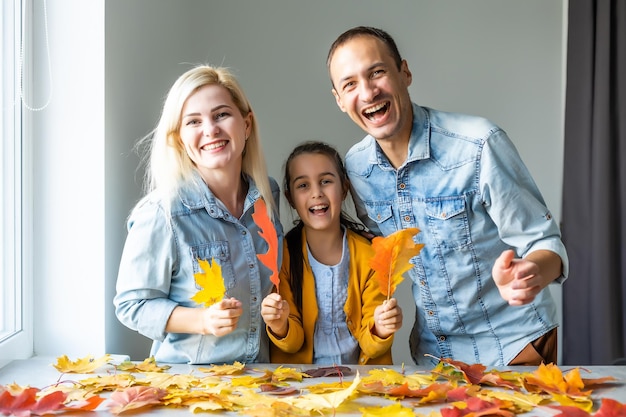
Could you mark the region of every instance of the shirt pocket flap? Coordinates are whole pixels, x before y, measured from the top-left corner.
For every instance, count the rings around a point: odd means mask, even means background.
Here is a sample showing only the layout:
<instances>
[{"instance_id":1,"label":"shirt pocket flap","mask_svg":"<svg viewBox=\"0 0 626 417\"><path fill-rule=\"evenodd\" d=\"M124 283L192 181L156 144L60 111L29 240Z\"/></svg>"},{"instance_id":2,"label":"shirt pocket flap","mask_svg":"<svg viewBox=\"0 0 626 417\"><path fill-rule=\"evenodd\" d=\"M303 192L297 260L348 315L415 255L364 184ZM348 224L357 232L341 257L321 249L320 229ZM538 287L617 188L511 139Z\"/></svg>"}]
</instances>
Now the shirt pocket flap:
<instances>
[{"instance_id":1,"label":"shirt pocket flap","mask_svg":"<svg viewBox=\"0 0 626 417\"><path fill-rule=\"evenodd\" d=\"M454 197L450 198L429 200L426 201L425 208L426 213L431 217L443 220L447 220L465 211L465 199L462 197Z\"/></svg>"},{"instance_id":2,"label":"shirt pocket flap","mask_svg":"<svg viewBox=\"0 0 626 417\"><path fill-rule=\"evenodd\" d=\"M391 205L385 203L367 202L365 203L368 215L374 222L378 223L382 223L392 217L392 210Z\"/></svg>"}]
</instances>

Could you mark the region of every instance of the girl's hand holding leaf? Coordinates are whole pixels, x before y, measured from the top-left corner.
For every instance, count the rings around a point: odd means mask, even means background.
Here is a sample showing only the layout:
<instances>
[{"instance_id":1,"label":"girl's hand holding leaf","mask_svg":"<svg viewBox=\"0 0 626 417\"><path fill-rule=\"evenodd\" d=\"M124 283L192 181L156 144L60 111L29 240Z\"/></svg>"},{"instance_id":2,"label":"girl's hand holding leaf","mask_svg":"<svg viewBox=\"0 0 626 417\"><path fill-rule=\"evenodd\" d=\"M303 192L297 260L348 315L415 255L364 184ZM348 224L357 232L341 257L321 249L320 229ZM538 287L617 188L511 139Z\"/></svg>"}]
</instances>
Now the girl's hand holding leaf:
<instances>
[{"instance_id":1,"label":"girl's hand holding leaf","mask_svg":"<svg viewBox=\"0 0 626 417\"><path fill-rule=\"evenodd\" d=\"M374 314L375 326L374 330L375 334L381 338L386 338L400 329L402 325L403 315L401 307L397 304L397 300L395 298L391 298L376 308Z\"/></svg>"},{"instance_id":2,"label":"girl's hand holding leaf","mask_svg":"<svg viewBox=\"0 0 626 417\"><path fill-rule=\"evenodd\" d=\"M242 305L240 301L234 298L228 298L217 302L204 310L202 318L203 318L203 328L205 334L211 334L220 337L232 332L236 329L239 318L243 312Z\"/></svg>"},{"instance_id":3,"label":"girl's hand holding leaf","mask_svg":"<svg viewBox=\"0 0 626 417\"><path fill-rule=\"evenodd\" d=\"M263 319L274 335L280 338L284 338L287 334L288 330L288 319L290 311L288 303L277 293L271 293L262 301L261 314Z\"/></svg>"}]
</instances>

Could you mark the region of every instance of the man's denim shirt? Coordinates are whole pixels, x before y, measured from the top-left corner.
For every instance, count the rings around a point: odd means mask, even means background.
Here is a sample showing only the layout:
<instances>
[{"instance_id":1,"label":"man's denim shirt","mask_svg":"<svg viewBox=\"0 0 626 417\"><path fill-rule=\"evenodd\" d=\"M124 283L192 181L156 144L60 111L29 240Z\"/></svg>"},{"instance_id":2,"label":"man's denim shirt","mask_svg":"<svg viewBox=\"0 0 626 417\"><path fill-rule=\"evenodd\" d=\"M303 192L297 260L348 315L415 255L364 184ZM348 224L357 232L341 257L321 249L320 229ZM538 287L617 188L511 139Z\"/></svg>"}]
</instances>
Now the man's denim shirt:
<instances>
[{"instance_id":1,"label":"man's denim shirt","mask_svg":"<svg viewBox=\"0 0 626 417\"><path fill-rule=\"evenodd\" d=\"M414 227L421 229L414 240L425 245L419 255L411 260L415 266L410 270L416 307L416 320L410 336L411 355L416 363L425 365L434 363L425 354L494 366L508 364L528 343L558 326L556 306L547 287L529 305L512 307L500 296L491 275L494 260L506 249L513 249L519 258L539 249L555 251L563 260L563 274L556 282L562 282L568 274L568 260L559 229L530 174L508 136L497 126L482 118L438 111L413 104L413 125L406 162L396 170L390 163L373 137L368 136L351 148L345 157L358 217L377 234L388 235L399 229Z\"/></svg>"},{"instance_id":2,"label":"man's denim shirt","mask_svg":"<svg viewBox=\"0 0 626 417\"><path fill-rule=\"evenodd\" d=\"M124 325L154 340L150 354L158 361L176 363L205 364L269 362L269 342L260 312L262 299L273 290L269 270L258 260L257 255L268 251L268 244L259 233L260 229L252 219L253 207L260 194L252 180L248 178L249 186L242 217L238 219L232 216L202 182L203 194L192 187L183 187L172 203L171 219L165 214L162 204L151 195L143 199L132 212L128 222L128 234L121 261L117 284L117 294L114 300L117 316ZM175 306L201 307L190 299L200 288L195 284L194 274L200 272L199 260L215 260L219 263L226 288L226 297L234 297L242 302L243 313L234 332L221 337L210 335L165 333L165 325ZM276 212L274 222L279 240L279 266L281 262L283 230ZM278 205L279 188L275 180L270 179L274 199ZM195 183L202 180L196 174Z\"/></svg>"}]
</instances>

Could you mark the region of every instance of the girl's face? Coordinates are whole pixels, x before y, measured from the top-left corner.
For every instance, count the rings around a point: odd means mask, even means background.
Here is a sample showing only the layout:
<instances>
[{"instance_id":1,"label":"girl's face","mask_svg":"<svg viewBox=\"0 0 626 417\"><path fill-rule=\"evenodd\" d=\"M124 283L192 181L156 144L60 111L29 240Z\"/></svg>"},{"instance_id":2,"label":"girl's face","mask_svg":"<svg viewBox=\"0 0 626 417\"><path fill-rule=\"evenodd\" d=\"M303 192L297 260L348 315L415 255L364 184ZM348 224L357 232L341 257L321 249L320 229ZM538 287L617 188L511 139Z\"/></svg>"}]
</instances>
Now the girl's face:
<instances>
[{"instance_id":1,"label":"girl's face","mask_svg":"<svg viewBox=\"0 0 626 417\"><path fill-rule=\"evenodd\" d=\"M327 155L312 153L295 156L289 164L290 180L290 203L296 210L305 227L312 230L335 230L340 227L340 220L342 204L347 192L347 188L342 182L336 167L332 160Z\"/></svg>"},{"instance_id":2,"label":"girl's face","mask_svg":"<svg viewBox=\"0 0 626 417\"><path fill-rule=\"evenodd\" d=\"M182 141L188 155L198 168L205 179L210 170L235 168L237 172L241 169L242 154L245 146L246 139L250 132L252 114L242 116L227 89L218 85L209 85L202 87L188 98L183 106L180 133Z\"/></svg>"}]
</instances>

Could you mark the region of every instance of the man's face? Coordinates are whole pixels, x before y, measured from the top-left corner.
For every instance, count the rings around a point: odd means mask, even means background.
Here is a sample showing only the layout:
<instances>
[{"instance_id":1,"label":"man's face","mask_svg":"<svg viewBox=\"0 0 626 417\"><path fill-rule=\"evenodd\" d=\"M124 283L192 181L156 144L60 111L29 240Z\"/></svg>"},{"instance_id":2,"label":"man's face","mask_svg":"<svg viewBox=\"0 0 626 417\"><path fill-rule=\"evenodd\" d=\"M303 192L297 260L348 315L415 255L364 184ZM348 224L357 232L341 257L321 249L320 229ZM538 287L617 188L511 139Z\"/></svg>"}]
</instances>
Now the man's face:
<instances>
[{"instance_id":1,"label":"man's face","mask_svg":"<svg viewBox=\"0 0 626 417\"><path fill-rule=\"evenodd\" d=\"M399 70L385 44L378 39L370 36L357 36L337 48L331 58L329 69L333 88L332 92L340 109L347 114L358 126L378 140L408 139L412 125L412 109L408 89L412 79L405 60Z\"/></svg>"}]
</instances>

